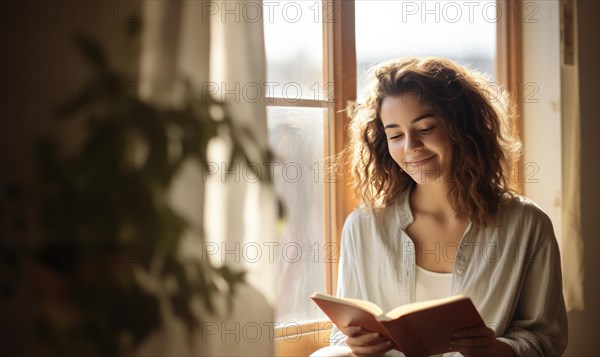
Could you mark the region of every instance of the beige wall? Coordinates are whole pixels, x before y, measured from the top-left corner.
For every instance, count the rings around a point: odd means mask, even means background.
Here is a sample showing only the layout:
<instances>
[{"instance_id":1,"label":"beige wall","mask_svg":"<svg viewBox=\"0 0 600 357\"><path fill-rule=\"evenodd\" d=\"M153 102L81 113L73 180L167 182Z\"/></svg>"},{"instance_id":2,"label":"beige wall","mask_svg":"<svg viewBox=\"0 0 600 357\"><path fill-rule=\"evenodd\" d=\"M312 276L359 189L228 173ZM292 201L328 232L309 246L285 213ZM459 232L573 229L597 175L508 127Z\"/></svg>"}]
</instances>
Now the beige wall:
<instances>
[{"instance_id":1,"label":"beige wall","mask_svg":"<svg viewBox=\"0 0 600 357\"><path fill-rule=\"evenodd\" d=\"M541 206L550 216L555 227L556 235L560 240L562 211L559 202L561 186L560 175L556 175L561 169L560 155L561 139L561 120L570 120L560 115L561 85L562 80L562 105L574 106L573 113L579 105L581 125L581 231L584 243L584 293L585 307L584 311L569 313L569 344L564 356L600 356L600 310L598 306L600 282L600 251L599 208L600 126L600 100L598 63L600 63L598 42L600 38L599 27L600 1L582 0L577 2L576 21L578 41L575 47L578 51L578 63L563 68L563 78L560 77L559 0L527 1L536 5L535 21L523 22L523 82L536 84L535 101L525 102L523 106L525 121L523 131L525 146L525 163L535 163L538 171L534 181L524 183L525 194ZM578 91L569 86L578 86Z\"/></svg>"},{"instance_id":2,"label":"beige wall","mask_svg":"<svg viewBox=\"0 0 600 357\"><path fill-rule=\"evenodd\" d=\"M523 90L522 101L523 125L521 133L524 145L523 187L525 196L531 199L545 211L552 221L557 239L561 240L562 213L561 200L562 191L561 171L561 146L561 114L560 110L561 92L560 51L560 23L559 2L555 0L550 1L543 0L530 3L536 6L524 7L524 11L533 14L522 19L522 41L523 45L522 62L522 83L519 87Z\"/></svg>"}]
</instances>

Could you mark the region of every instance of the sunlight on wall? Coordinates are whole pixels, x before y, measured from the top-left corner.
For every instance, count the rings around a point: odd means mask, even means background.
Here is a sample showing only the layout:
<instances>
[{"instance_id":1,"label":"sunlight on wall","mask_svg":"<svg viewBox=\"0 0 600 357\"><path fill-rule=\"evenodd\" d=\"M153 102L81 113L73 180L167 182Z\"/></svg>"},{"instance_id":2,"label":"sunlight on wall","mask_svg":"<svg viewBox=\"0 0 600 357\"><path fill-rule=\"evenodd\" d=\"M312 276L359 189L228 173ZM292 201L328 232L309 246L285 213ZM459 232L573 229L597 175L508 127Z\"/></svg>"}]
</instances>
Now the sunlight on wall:
<instances>
[{"instance_id":1,"label":"sunlight on wall","mask_svg":"<svg viewBox=\"0 0 600 357\"><path fill-rule=\"evenodd\" d=\"M562 188L561 142L560 73L559 6L558 1L535 1L538 11L532 21L523 22L523 116L524 164L524 185L525 195L539 205L550 217L553 223L557 240L561 242L562 210L561 206Z\"/></svg>"}]
</instances>

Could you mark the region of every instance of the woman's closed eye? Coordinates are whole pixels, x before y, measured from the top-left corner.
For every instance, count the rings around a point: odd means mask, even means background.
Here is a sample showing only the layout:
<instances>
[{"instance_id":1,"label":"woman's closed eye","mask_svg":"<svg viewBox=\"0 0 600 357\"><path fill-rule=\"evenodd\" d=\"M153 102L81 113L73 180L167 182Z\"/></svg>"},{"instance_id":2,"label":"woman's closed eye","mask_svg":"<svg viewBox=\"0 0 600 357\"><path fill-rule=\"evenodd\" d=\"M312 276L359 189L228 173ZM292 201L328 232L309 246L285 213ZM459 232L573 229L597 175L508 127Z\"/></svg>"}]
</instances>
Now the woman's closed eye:
<instances>
[{"instance_id":1,"label":"woman's closed eye","mask_svg":"<svg viewBox=\"0 0 600 357\"><path fill-rule=\"evenodd\" d=\"M432 127L428 127L421 129L420 129L417 131L421 134L428 134L432 132L435 128L435 126L430 126ZM388 140L400 139L405 136L404 135L403 133L395 133L388 135Z\"/></svg>"},{"instance_id":2,"label":"woman's closed eye","mask_svg":"<svg viewBox=\"0 0 600 357\"><path fill-rule=\"evenodd\" d=\"M425 134L431 133L435 127L433 126L425 128L419 130L420 133Z\"/></svg>"}]
</instances>

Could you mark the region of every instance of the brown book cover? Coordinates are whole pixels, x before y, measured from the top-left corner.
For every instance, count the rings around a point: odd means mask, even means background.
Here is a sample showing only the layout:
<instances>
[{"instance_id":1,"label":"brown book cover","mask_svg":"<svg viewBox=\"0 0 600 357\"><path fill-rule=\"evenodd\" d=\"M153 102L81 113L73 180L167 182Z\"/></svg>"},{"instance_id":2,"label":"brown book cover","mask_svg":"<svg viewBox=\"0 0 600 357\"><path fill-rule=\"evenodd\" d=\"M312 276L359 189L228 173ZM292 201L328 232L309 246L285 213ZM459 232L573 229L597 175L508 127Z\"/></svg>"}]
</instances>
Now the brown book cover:
<instances>
[{"instance_id":1,"label":"brown book cover","mask_svg":"<svg viewBox=\"0 0 600 357\"><path fill-rule=\"evenodd\" d=\"M376 304L363 300L348 298L340 298L327 294L315 293L311 297L337 327L352 326L359 326L368 331L377 332L394 342L394 348L404 353L408 357L419 356L428 356L452 351L449 344L453 332L461 329L486 327L484 322L470 299L463 295L457 295L445 298L402 305L386 313L381 310Z\"/></svg>"}]
</instances>

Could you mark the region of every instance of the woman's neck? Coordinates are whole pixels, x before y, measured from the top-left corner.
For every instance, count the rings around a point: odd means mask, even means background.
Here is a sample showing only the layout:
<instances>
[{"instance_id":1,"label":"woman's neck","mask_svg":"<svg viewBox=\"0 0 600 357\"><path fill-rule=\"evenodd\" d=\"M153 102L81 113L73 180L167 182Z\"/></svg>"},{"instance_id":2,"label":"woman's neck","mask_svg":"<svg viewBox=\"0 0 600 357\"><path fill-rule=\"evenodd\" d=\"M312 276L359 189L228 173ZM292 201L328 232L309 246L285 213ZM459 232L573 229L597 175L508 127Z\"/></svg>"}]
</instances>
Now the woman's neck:
<instances>
[{"instance_id":1,"label":"woman's neck","mask_svg":"<svg viewBox=\"0 0 600 357\"><path fill-rule=\"evenodd\" d=\"M448 199L449 186L444 181L439 183L432 183L424 185L416 185L412 190L410 196L410 206L414 214L423 214L432 215L441 219L450 219L457 218L456 212L452 207Z\"/></svg>"}]
</instances>

